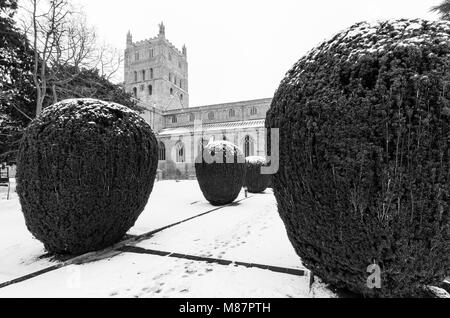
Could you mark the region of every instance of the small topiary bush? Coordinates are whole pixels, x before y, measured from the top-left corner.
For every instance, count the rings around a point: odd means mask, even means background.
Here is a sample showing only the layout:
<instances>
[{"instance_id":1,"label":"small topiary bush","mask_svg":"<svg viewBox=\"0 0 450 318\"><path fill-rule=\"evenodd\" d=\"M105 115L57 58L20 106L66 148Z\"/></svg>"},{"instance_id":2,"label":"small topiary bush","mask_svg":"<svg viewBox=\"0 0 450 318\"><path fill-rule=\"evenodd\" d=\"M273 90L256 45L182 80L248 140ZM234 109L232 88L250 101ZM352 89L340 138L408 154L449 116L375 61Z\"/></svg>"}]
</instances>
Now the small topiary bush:
<instances>
[{"instance_id":1,"label":"small topiary bush","mask_svg":"<svg viewBox=\"0 0 450 318\"><path fill-rule=\"evenodd\" d=\"M246 158L246 175L244 184L247 188L249 193L261 193L265 191L269 187L271 175L267 174L261 174L261 168L267 164L265 158L258 156L251 156Z\"/></svg>"},{"instance_id":2,"label":"small topiary bush","mask_svg":"<svg viewBox=\"0 0 450 318\"><path fill-rule=\"evenodd\" d=\"M450 203L450 154L449 150L450 120L450 23L419 20L399 20L373 24L359 23L323 43L298 61L288 73L276 92L266 119L266 128L280 128L280 169L272 179L280 215L284 222L291 242L304 264L329 283L368 296L419 296L425 285L439 285L449 273L450 265L449 213ZM367 281L370 275L366 269L374 262L381 267L381 288L368 289Z\"/></svg>"},{"instance_id":3,"label":"small topiary bush","mask_svg":"<svg viewBox=\"0 0 450 318\"><path fill-rule=\"evenodd\" d=\"M222 141L213 142L209 144L204 148L202 153L196 158L195 167L197 179L201 189L205 197L211 204L216 206L225 205L233 202L239 194L243 186L245 175L245 158L240 150L233 144L229 142L220 140Z\"/></svg>"},{"instance_id":4,"label":"small topiary bush","mask_svg":"<svg viewBox=\"0 0 450 318\"><path fill-rule=\"evenodd\" d=\"M118 242L133 225L146 205L154 183L157 166L157 141L149 125L135 112L121 105L90 99L74 99L62 101L47 108L28 126L22 139L18 156L17 179L17 189L27 227L34 236L44 244L47 250L54 253L77 254L98 250Z\"/></svg>"}]
</instances>

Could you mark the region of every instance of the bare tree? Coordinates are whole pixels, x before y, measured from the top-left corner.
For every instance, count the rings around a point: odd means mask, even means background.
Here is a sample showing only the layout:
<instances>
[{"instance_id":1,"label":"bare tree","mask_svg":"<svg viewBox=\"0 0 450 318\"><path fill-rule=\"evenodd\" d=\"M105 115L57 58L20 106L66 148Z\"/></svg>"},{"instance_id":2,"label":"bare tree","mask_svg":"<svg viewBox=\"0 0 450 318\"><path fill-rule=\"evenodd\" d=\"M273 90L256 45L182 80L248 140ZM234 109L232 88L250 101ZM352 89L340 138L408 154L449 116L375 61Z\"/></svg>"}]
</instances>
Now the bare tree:
<instances>
[{"instance_id":1,"label":"bare tree","mask_svg":"<svg viewBox=\"0 0 450 318\"><path fill-rule=\"evenodd\" d=\"M106 45L98 45L95 30L87 25L85 16L81 10L75 10L70 4L68 0L29 0L28 5L23 6L25 14L22 19L23 28L34 49L34 67L33 78L37 93L36 110L36 116L42 111L45 99L48 95L48 91L51 91L51 101L58 102L58 88L63 86L75 79L82 69L99 69L101 75L109 79L117 72L123 57L117 51Z\"/></svg>"}]
</instances>

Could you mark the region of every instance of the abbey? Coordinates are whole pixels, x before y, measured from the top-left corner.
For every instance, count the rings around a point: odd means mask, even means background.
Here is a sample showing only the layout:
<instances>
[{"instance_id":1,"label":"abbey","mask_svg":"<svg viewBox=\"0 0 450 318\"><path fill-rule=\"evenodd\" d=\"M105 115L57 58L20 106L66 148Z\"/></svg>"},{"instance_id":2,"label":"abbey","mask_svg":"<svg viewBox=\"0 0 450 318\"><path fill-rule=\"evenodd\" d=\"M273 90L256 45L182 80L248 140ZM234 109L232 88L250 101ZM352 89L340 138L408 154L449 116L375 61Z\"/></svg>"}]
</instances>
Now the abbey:
<instances>
[{"instance_id":1,"label":"abbey","mask_svg":"<svg viewBox=\"0 0 450 318\"><path fill-rule=\"evenodd\" d=\"M133 95L138 101L139 105L145 108L145 112L141 115L151 126L159 141L159 168L165 178L190 178L195 176L194 162L203 145L213 140L222 139L229 140L238 146L246 156L259 155L265 155L265 132L264 128L265 116L271 102L269 98L212 105L189 107L189 91L187 49L184 45L180 51L165 37L165 27L162 22L159 26L159 32L157 36L146 40L134 42L131 33L127 33L125 54L124 81L125 90Z\"/></svg>"}]
</instances>

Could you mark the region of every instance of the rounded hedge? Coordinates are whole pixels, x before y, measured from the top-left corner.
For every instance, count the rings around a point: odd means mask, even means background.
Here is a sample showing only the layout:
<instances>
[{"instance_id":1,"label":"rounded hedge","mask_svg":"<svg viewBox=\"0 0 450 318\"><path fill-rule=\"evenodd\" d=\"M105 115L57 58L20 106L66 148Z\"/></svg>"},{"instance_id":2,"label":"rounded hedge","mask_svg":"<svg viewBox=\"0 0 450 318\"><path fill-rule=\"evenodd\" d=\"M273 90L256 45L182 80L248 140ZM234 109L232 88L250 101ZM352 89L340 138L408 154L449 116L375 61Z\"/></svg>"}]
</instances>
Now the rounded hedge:
<instances>
[{"instance_id":1,"label":"rounded hedge","mask_svg":"<svg viewBox=\"0 0 450 318\"><path fill-rule=\"evenodd\" d=\"M450 156L449 147L450 123L450 23L441 21L433 22L421 20L399 20L373 24L359 23L338 34L329 41L323 43L298 61L288 73L276 92L266 119L266 128L280 128L279 152L280 168L272 180L280 215L284 222L291 242L304 264L330 284L369 296L416 296L421 294L424 286L440 284L449 273L450 265L449 214L450 192ZM367 270L374 261L381 269L381 288L369 289L367 281L372 278Z\"/></svg>"},{"instance_id":2,"label":"rounded hedge","mask_svg":"<svg viewBox=\"0 0 450 318\"><path fill-rule=\"evenodd\" d=\"M157 141L149 125L135 112L121 105L92 99L73 99L59 102L45 109L26 129L19 150L17 172L17 190L27 226L31 233L44 244L47 250L54 253L73 254L80 254L101 249L118 242L133 225L145 207L153 187L157 166Z\"/></svg>"},{"instance_id":3,"label":"rounded hedge","mask_svg":"<svg viewBox=\"0 0 450 318\"><path fill-rule=\"evenodd\" d=\"M246 175L244 184L247 188L249 193L261 193L265 191L269 186L271 182L271 175L267 174L261 174L261 167L267 165L265 157L255 156L251 156L246 158Z\"/></svg>"},{"instance_id":4,"label":"rounded hedge","mask_svg":"<svg viewBox=\"0 0 450 318\"><path fill-rule=\"evenodd\" d=\"M202 192L205 197L211 204L216 206L225 205L233 202L238 196L243 186L245 175L245 158L237 146L227 141L220 141L209 143L197 157L195 163L195 169L198 182Z\"/></svg>"}]
</instances>

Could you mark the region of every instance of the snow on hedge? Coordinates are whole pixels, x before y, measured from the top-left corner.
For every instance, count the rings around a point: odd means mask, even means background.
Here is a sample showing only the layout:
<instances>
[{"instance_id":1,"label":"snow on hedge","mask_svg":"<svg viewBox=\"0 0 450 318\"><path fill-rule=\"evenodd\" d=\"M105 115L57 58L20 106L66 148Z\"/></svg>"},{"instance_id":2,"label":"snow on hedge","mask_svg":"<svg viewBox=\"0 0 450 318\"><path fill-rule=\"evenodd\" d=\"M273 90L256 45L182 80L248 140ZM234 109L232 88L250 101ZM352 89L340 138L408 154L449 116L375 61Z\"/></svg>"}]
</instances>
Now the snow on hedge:
<instances>
[{"instance_id":1,"label":"snow on hedge","mask_svg":"<svg viewBox=\"0 0 450 318\"><path fill-rule=\"evenodd\" d=\"M240 152L236 145L228 141L224 140L220 140L216 141L209 142L208 145L204 148L208 151L215 152L221 152L225 151L228 154L232 155L239 154Z\"/></svg>"},{"instance_id":2,"label":"snow on hedge","mask_svg":"<svg viewBox=\"0 0 450 318\"><path fill-rule=\"evenodd\" d=\"M340 58L342 63L355 61L368 54L376 54L380 56L386 54L396 47L415 46L447 45L450 40L450 22L446 21L430 21L419 19L410 20L404 19L393 21L361 22L354 25L348 29L337 34L330 40L322 43L313 49L297 62L287 74L286 79L289 78L288 84L294 85L298 83L298 78L303 72L305 65L312 64L320 58L324 58L330 52L334 52L333 59ZM290 74L298 73L296 77L291 77Z\"/></svg>"},{"instance_id":3,"label":"snow on hedge","mask_svg":"<svg viewBox=\"0 0 450 318\"><path fill-rule=\"evenodd\" d=\"M250 156L245 158L248 163L255 164L259 164L264 165L266 162L266 158L261 156Z\"/></svg>"}]
</instances>

